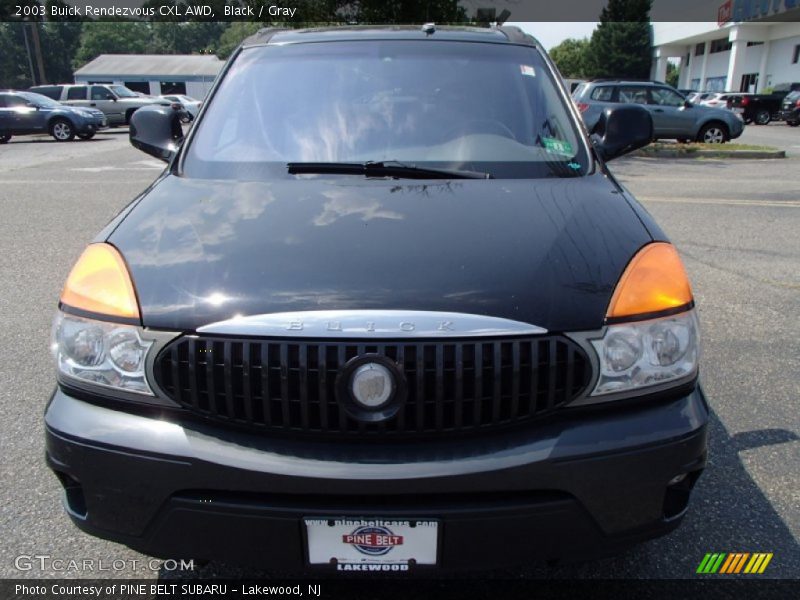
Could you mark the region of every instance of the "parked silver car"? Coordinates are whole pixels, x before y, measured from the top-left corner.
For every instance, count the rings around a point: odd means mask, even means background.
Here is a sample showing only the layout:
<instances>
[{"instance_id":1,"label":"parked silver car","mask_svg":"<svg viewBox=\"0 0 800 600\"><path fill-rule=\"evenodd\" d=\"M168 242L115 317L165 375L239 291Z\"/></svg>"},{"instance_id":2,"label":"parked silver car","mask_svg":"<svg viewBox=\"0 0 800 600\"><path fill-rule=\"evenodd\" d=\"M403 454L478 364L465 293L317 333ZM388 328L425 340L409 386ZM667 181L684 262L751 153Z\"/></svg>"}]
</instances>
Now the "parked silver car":
<instances>
[{"instance_id":1,"label":"parked silver car","mask_svg":"<svg viewBox=\"0 0 800 600\"><path fill-rule=\"evenodd\" d=\"M130 117L138 108L145 106L158 105L170 106L170 102L158 98L142 97L126 87L121 85L101 84L88 85L84 84L61 84L31 87L30 91L44 95L65 105L96 108L104 113L110 126L129 125Z\"/></svg>"},{"instance_id":2,"label":"parked silver car","mask_svg":"<svg viewBox=\"0 0 800 600\"><path fill-rule=\"evenodd\" d=\"M581 112L588 129L592 130L598 122L604 109L616 103L629 103L640 104L650 112L653 120L655 139L676 139L680 141L696 141L708 143L723 143L740 136L744 129L744 123L740 116L724 108L713 108L694 104L686 100L677 90L663 83L642 81L600 80L581 84L573 93L573 99Z\"/></svg>"},{"instance_id":3,"label":"parked silver car","mask_svg":"<svg viewBox=\"0 0 800 600\"><path fill-rule=\"evenodd\" d=\"M170 95L162 95L161 98L172 103L180 104L187 118L182 118L182 121L187 122L194 120L197 116L202 103L201 101L185 95L179 94L174 94Z\"/></svg>"}]
</instances>

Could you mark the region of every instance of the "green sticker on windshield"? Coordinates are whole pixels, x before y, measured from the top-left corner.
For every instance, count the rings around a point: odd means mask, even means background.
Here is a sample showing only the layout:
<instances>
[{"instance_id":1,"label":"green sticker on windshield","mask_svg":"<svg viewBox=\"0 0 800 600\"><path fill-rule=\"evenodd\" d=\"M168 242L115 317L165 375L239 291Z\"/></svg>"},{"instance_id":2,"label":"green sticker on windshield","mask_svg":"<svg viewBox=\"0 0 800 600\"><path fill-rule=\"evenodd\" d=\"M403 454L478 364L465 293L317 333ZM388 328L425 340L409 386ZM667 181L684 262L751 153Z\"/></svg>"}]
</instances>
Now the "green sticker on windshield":
<instances>
[{"instance_id":1,"label":"green sticker on windshield","mask_svg":"<svg viewBox=\"0 0 800 600\"><path fill-rule=\"evenodd\" d=\"M548 137L543 137L542 142L546 150L550 153L566 156L573 156L574 152L572 146L568 142Z\"/></svg>"}]
</instances>

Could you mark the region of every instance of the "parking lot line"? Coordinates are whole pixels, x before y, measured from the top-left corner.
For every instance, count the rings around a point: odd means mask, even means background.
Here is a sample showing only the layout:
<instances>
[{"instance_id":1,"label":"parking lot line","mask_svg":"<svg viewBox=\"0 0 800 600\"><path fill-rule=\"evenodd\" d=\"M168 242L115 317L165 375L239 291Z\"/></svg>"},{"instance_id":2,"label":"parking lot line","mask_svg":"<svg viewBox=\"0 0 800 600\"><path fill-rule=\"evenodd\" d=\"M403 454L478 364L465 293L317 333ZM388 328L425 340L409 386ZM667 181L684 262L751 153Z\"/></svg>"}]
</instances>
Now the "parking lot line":
<instances>
[{"instance_id":1,"label":"parking lot line","mask_svg":"<svg viewBox=\"0 0 800 600\"><path fill-rule=\"evenodd\" d=\"M800 208L800 201L789 200L785 201L766 201L752 200L732 199L710 198L661 197L648 196L638 195L638 199L642 202L661 202L685 204L706 204L736 206L761 207Z\"/></svg>"}]
</instances>

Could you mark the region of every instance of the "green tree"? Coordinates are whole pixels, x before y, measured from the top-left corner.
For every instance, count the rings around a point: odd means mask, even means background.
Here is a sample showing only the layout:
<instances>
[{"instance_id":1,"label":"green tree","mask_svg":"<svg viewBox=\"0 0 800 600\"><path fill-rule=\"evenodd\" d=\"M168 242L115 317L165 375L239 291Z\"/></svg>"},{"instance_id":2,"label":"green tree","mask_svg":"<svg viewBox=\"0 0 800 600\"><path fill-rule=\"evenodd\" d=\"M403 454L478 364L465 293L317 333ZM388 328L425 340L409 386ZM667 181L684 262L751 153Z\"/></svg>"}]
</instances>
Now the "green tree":
<instances>
[{"instance_id":1,"label":"green tree","mask_svg":"<svg viewBox=\"0 0 800 600\"><path fill-rule=\"evenodd\" d=\"M679 80L680 70L674 63L668 62L667 65L666 79L666 83L673 87L677 88Z\"/></svg>"},{"instance_id":2,"label":"green tree","mask_svg":"<svg viewBox=\"0 0 800 600\"><path fill-rule=\"evenodd\" d=\"M73 67L77 69L102 54L147 53L150 47L152 24L143 22L112 21L114 22L85 22L81 32L80 41L73 62Z\"/></svg>"},{"instance_id":3,"label":"green tree","mask_svg":"<svg viewBox=\"0 0 800 600\"><path fill-rule=\"evenodd\" d=\"M608 4L601 12L599 25L592 35L586 61L587 75L591 77L614 77L644 79L649 77L651 65L651 41L649 15L652 0L609 0Z\"/></svg>"},{"instance_id":4,"label":"green tree","mask_svg":"<svg viewBox=\"0 0 800 600\"><path fill-rule=\"evenodd\" d=\"M552 48L549 53L563 77L580 78L586 76L586 58L589 48L590 43L588 39L577 39L569 38Z\"/></svg>"},{"instance_id":5,"label":"green tree","mask_svg":"<svg viewBox=\"0 0 800 600\"><path fill-rule=\"evenodd\" d=\"M224 32L219 41L216 51L217 56L222 59L227 59L230 55L243 40L249 36L255 33L260 29L264 27L264 23L246 22L233 22Z\"/></svg>"},{"instance_id":6,"label":"green tree","mask_svg":"<svg viewBox=\"0 0 800 600\"><path fill-rule=\"evenodd\" d=\"M31 72L31 64L25 42L25 33L24 28L28 28L30 24L18 22L0 22L0 89L8 88L13 89L24 89L32 85Z\"/></svg>"}]
</instances>

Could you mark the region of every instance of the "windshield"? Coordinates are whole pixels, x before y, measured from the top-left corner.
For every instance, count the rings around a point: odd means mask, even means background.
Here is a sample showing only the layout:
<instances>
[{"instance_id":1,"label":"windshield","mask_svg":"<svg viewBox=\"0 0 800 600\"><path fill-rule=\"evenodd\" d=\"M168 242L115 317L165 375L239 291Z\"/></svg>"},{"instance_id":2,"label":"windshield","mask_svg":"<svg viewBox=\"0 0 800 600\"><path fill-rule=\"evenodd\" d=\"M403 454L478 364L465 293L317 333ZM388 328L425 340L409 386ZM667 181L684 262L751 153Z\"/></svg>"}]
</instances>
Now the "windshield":
<instances>
[{"instance_id":1,"label":"windshield","mask_svg":"<svg viewBox=\"0 0 800 600\"><path fill-rule=\"evenodd\" d=\"M62 106L59 102L55 101L48 97L37 93L27 92L21 92L18 94L28 101L43 108L58 108Z\"/></svg>"},{"instance_id":2,"label":"windshield","mask_svg":"<svg viewBox=\"0 0 800 600\"><path fill-rule=\"evenodd\" d=\"M132 91L125 86L115 85L111 85L107 87L114 92L117 96L122 97L131 97L135 98L138 96Z\"/></svg>"},{"instance_id":3,"label":"windshield","mask_svg":"<svg viewBox=\"0 0 800 600\"><path fill-rule=\"evenodd\" d=\"M190 177L252 179L287 177L287 162L363 163L370 161L396 161L421 167L478 171L500 178L529 178L585 174L589 160L575 124L537 49L525 46L461 42L380 41L375 40L278 45L246 49L238 57L218 89L187 150L183 171Z\"/></svg>"}]
</instances>

